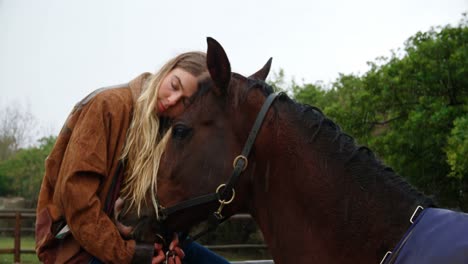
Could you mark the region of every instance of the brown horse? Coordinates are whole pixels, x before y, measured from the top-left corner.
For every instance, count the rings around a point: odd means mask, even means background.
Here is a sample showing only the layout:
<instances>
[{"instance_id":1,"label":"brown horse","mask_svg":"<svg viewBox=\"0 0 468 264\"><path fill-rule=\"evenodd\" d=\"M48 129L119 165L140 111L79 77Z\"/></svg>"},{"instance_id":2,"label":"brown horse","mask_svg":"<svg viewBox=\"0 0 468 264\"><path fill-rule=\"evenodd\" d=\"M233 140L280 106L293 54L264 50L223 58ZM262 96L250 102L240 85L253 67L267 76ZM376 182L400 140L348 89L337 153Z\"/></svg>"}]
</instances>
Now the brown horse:
<instances>
[{"instance_id":1,"label":"brown horse","mask_svg":"<svg viewBox=\"0 0 468 264\"><path fill-rule=\"evenodd\" d=\"M423 209L433 206L433 202L413 188L392 170L379 161L368 148L357 145L351 137L343 132L317 108L296 103L283 94L278 95L276 99L267 99L274 92L264 81L269 71L271 60L260 70L249 78L231 72L229 60L220 44L209 38L207 62L210 74L199 80L199 90L184 113L173 122L172 136L165 152L158 177L158 197L160 204L168 208L177 208L166 215L168 227L178 230L188 230L192 225L205 219L216 211L215 216L221 220L237 213L248 213L252 215L263 233L265 241L276 263L378 263L382 260L389 261L392 256L383 257L394 248ZM266 100L274 100L271 107L262 111L262 106ZM250 137L249 131L258 122L258 134ZM265 111L264 120L256 121L257 113ZM193 197L203 197L194 202L190 202ZM246 157L236 158L242 151ZM251 143L251 151L245 151ZM225 203L233 197L233 203ZM219 185L227 182L228 187ZM177 204L190 200L181 206Z\"/></svg>"}]
</instances>

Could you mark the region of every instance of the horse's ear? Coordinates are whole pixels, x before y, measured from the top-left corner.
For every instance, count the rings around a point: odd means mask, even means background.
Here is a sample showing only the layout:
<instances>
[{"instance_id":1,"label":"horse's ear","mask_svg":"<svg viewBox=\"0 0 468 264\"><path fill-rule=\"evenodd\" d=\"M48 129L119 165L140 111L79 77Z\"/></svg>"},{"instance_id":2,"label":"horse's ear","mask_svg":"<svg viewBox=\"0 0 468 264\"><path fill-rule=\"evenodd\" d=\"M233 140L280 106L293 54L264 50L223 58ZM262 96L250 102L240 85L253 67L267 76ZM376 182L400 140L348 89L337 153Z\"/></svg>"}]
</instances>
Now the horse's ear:
<instances>
[{"instance_id":1,"label":"horse's ear","mask_svg":"<svg viewBox=\"0 0 468 264\"><path fill-rule=\"evenodd\" d=\"M208 48L207 51L207 65L210 75L212 79L215 83L220 94L226 94L229 85L231 74L231 70L230 63L226 54L222 46L214 39L210 37L207 37Z\"/></svg>"},{"instance_id":2,"label":"horse's ear","mask_svg":"<svg viewBox=\"0 0 468 264\"><path fill-rule=\"evenodd\" d=\"M255 73L250 76L249 77L249 78L256 79L260 80L265 81L269 73L271 66L272 62L272 58L270 58L264 66L259 70Z\"/></svg>"}]
</instances>

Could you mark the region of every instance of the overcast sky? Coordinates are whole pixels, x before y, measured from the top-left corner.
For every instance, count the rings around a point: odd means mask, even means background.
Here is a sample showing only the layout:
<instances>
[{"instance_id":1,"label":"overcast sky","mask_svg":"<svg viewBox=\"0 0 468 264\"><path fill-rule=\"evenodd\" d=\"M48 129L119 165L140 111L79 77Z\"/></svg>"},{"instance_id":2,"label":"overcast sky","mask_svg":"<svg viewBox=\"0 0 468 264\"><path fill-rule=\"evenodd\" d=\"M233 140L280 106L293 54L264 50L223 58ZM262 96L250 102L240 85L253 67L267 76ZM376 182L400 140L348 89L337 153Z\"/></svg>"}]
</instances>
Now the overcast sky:
<instances>
[{"instance_id":1,"label":"overcast sky","mask_svg":"<svg viewBox=\"0 0 468 264\"><path fill-rule=\"evenodd\" d=\"M273 71L283 68L288 75L299 82L333 81L340 73L364 73L367 69L366 61L373 61L377 56L390 56L390 51L403 47L404 41L417 32L429 30L431 26L456 25L468 8L468 0L329 0L325 1L299 0L230 0L165 1L109 0L105 1L87 0L74 1L56 0L0 0L0 110L10 104L29 105L30 110L47 133L57 133L74 104L91 91L100 87L127 82L142 72L153 72L169 59L181 52L192 50L206 50L206 36L214 37L223 45L230 59L233 70L245 75L253 73L265 63L269 57L273 57Z\"/></svg>"}]
</instances>

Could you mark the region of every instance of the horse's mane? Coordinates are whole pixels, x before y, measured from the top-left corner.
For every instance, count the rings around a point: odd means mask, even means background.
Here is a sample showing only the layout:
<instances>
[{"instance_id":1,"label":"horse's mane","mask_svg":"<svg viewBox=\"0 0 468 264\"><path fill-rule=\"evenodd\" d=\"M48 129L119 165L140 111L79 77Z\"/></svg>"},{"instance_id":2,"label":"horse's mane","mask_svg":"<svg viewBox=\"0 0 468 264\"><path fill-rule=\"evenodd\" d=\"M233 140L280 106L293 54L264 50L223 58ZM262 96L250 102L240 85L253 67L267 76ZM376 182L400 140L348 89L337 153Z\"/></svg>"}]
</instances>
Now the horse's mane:
<instances>
[{"instance_id":1,"label":"horse's mane","mask_svg":"<svg viewBox=\"0 0 468 264\"><path fill-rule=\"evenodd\" d=\"M412 186L401 176L395 173L393 169L385 165L368 147L358 145L353 137L343 132L339 126L330 119L317 107L299 103L290 98L286 93L280 93L276 100L280 102L288 108L291 113L289 117L301 124L299 129L304 136L304 140L308 143L314 143L315 146L320 145L320 151L331 156L335 160L341 160L344 165L344 169L349 171L350 175L357 181L362 189L372 188L372 185L376 180L383 181L386 185L394 187L409 198L414 200L424 207L434 206L433 200L427 197ZM236 86L236 82L247 82L246 88L231 92L233 105L238 105L247 99L249 93L254 90L260 90L265 97L274 92L274 89L264 81L245 77L233 72L231 80L231 85ZM190 103L201 97L213 88L214 84L209 77L199 82L199 91L191 98ZM277 114L278 112L278 104L272 104Z\"/></svg>"},{"instance_id":2,"label":"horse's mane","mask_svg":"<svg viewBox=\"0 0 468 264\"><path fill-rule=\"evenodd\" d=\"M377 177L382 181L390 186L395 187L410 198L416 200L421 206L434 206L434 202L417 190L412 186L392 169L384 164L368 147L358 145L353 137L343 132L339 126L330 119L317 107L298 103L290 98L286 93L279 93L277 100L286 104L295 117L290 117L299 121L302 125L300 128L304 135L307 143L313 143L317 144L319 137L321 142L327 142L319 145L322 147L320 151L325 151L335 159L342 159L345 169L349 171L354 179L358 182L363 189L371 188ZM252 89L259 89L266 97L273 92L273 88L264 81L248 79L248 88L240 99L245 98ZM274 103L275 111L278 112L277 107Z\"/></svg>"}]
</instances>

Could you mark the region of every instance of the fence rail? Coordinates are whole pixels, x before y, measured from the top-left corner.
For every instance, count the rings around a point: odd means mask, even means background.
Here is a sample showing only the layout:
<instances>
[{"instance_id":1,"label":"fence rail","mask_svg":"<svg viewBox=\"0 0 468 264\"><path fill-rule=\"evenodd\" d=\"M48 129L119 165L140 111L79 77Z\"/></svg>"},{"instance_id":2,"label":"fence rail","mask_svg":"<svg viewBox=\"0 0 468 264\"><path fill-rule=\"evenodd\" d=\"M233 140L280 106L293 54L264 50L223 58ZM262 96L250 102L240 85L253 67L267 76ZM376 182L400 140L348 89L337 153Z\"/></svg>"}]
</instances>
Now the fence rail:
<instances>
[{"instance_id":1,"label":"fence rail","mask_svg":"<svg viewBox=\"0 0 468 264\"><path fill-rule=\"evenodd\" d=\"M14 227L0 227L0 232L14 232L14 247L12 248L0 249L0 254L14 254L14 263L20 263L21 259L21 254L35 254L35 249L21 249L21 232L26 231L30 232L34 231L34 227L22 227L21 222L26 219L35 219L36 214L34 209L2 209L0 212L0 219L14 219L15 221ZM265 249L268 247L263 244L229 244L225 245L206 245L204 246L210 249ZM236 220L251 219L251 216L247 214L238 214L231 217L230 220ZM244 263L242 262L235 262L238 263ZM266 263L272 263L271 261ZM255 263L253 262L247 262L250 263Z\"/></svg>"},{"instance_id":2,"label":"fence rail","mask_svg":"<svg viewBox=\"0 0 468 264\"><path fill-rule=\"evenodd\" d=\"M15 223L13 233L14 231L14 248L0 249L0 254L14 254L14 263L20 263L21 254L31 254L36 252L31 249L21 249L21 223L23 219L35 219L36 215L34 210L28 209L11 209L7 210L0 210L0 219L15 219Z\"/></svg>"}]
</instances>

